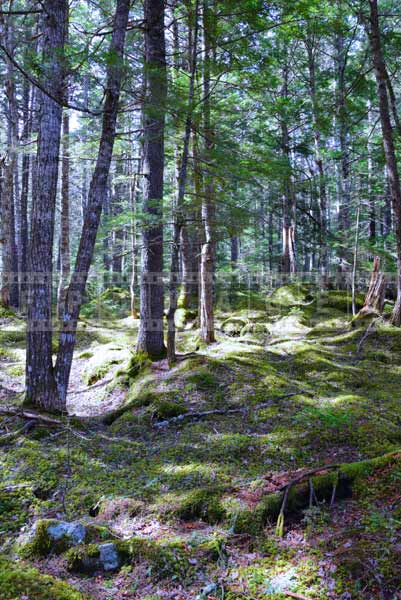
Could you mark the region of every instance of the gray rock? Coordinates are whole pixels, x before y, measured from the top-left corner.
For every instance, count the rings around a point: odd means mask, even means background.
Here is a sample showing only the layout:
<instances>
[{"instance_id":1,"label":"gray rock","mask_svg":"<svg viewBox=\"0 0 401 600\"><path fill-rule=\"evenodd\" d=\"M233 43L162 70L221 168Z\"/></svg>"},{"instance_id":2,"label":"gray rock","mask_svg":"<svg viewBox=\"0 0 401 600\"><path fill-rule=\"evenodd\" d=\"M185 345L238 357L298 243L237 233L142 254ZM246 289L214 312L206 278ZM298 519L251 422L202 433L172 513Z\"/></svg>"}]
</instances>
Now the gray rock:
<instances>
[{"instance_id":1,"label":"gray rock","mask_svg":"<svg viewBox=\"0 0 401 600\"><path fill-rule=\"evenodd\" d=\"M112 571L117 569L120 565L120 559L115 543L105 543L100 545L99 546L99 560L102 566L105 571Z\"/></svg>"},{"instance_id":2,"label":"gray rock","mask_svg":"<svg viewBox=\"0 0 401 600\"><path fill-rule=\"evenodd\" d=\"M51 540L58 541L65 537L70 541L72 546L75 546L83 543L85 540L87 532L85 527L81 523L77 522L72 522L70 523L61 521L50 524L47 530L47 534Z\"/></svg>"}]
</instances>

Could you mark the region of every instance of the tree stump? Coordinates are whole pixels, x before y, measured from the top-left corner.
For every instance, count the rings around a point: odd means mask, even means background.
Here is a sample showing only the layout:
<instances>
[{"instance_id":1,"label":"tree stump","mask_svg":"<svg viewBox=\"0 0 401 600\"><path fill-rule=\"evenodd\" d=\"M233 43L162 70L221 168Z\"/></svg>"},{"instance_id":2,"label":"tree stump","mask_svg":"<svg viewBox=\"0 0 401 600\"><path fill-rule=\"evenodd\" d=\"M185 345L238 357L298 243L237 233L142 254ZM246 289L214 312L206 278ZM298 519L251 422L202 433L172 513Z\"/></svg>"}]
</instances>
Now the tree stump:
<instances>
[{"instance_id":1,"label":"tree stump","mask_svg":"<svg viewBox=\"0 0 401 600\"><path fill-rule=\"evenodd\" d=\"M368 290L363 307L360 312L360 316L368 315L373 313L380 314L383 312L385 297L386 283L384 274L380 272L380 258L375 256L373 268Z\"/></svg>"}]
</instances>

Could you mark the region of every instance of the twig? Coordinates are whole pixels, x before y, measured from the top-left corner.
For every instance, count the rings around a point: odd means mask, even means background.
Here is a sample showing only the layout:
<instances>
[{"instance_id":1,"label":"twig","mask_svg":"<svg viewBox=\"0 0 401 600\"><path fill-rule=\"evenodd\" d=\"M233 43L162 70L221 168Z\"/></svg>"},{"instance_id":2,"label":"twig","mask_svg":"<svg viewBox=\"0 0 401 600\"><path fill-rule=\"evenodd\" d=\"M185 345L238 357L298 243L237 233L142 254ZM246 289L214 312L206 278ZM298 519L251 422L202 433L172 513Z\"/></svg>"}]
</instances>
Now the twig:
<instances>
[{"instance_id":1,"label":"twig","mask_svg":"<svg viewBox=\"0 0 401 600\"><path fill-rule=\"evenodd\" d=\"M218 409L196 412L188 412L162 421L154 422L154 427L164 427L174 423L178 423L185 420L196 419L217 415L244 414L254 411L258 411L271 406L273 402L299 395L308 392L301 391L289 393L279 397L257 405L253 407L252 406L243 408L222 409Z\"/></svg>"},{"instance_id":2,"label":"twig","mask_svg":"<svg viewBox=\"0 0 401 600\"><path fill-rule=\"evenodd\" d=\"M98 387L101 387L113 381L113 378L108 378L110 379L103 380L85 388L81 388L77 390L74 390L70 392L68 392L68 395L76 395L84 393Z\"/></svg>"},{"instance_id":3,"label":"twig","mask_svg":"<svg viewBox=\"0 0 401 600\"><path fill-rule=\"evenodd\" d=\"M295 593L287 590L286 589L283 593L287 596L294 598L298 600L311 600L311 598L309 598L300 594Z\"/></svg>"},{"instance_id":4,"label":"twig","mask_svg":"<svg viewBox=\"0 0 401 600\"><path fill-rule=\"evenodd\" d=\"M362 347L370 333L373 328L378 320L382 317L380 316L375 319L371 321L360 341L357 348L356 354L359 355L362 349Z\"/></svg>"}]
</instances>

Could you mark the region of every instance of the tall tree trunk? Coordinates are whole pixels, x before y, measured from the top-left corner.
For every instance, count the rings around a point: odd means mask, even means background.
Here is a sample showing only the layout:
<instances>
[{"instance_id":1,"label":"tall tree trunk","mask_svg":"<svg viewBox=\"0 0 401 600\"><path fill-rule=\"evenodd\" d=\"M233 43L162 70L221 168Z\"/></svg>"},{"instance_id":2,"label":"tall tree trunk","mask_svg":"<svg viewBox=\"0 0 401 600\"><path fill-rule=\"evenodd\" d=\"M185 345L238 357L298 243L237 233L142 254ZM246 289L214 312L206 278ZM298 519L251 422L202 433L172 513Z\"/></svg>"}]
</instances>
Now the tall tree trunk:
<instances>
[{"instance_id":1,"label":"tall tree trunk","mask_svg":"<svg viewBox=\"0 0 401 600\"><path fill-rule=\"evenodd\" d=\"M339 207L338 220L340 231L345 235L347 235L350 224L351 187L350 174L350 161L348 139L348 124L346 110L346 78L345 80L347 56L346 55L346 49L343 35L340 33L335 36L336 62L336 116L338 131L339 146L341 159L339 184ZM340 14L342 10L342 0L339 0Z\"/></svg>"},{"instance_id":2,"label":"tall tree trunk","mask_svg":"<svg viewBox=\"0 0 401 600\"><path fill-rule=\"evenodd\" d=\"M214 220L215 216L213 175L211 169L212 152L214 144L214 134L211 121L211 71L212 49L212 30L213 16L209 6L209 0L203 0L203 9L204 51L203 86L203 119L205 147L204 154L205 173L204 178L204 193L202 199L201 213L204 232L204 239L201 252L200 279L200 315L201 339L208 344L215 342L213 303L215 246L214 233Z\"/></svg>"},{"instance_id":3,"label":"tall tree trunk","mask_svg":"<svg viewBox=\"0 0 401 600\"><path fill-rule=\"evenodd\" d=\"M21 272L20 285L20 305L22 310L26 310L27 292L26 278L28 269L28 203L29 191L30 169L30 155L25 147L22 159L22 171L21 190L20 205L21 223L20 227L21 239L21 263L20 268ZM30 138L32 120L29 113L30 109L30 82L24 77L23 88L23 100L22 104L23 118L23 127L21 137L22 144L26 144Z\"/></svg>"},{"instance_id":4,"label":"tall tree trunk","mask_svg":"<svg viewBox=\"0 0 401 600\"><path fill-rule=\"evenodd\" d=\"M395 219L395 226L397 249L397 298L392 315L392 323L398 326L401 326L401 188L400 179L393 136L393 132L390 114L390 109L387 84L387 74L386 67L383 55L379 20L377 0L369 0L370 14L369 18L368 31L377 87L377 91L385 157L391 197Z\"/></svg>"},{"instance_id":5,"label":"tall tree trunk","mask_svg":"<svg viewBox=\"0 0 401 600\"><path fill-rule=\"evenodd\" d=\"M194 31L191 37L193 46L191 54L190 65L190 82L188 94L188 104L183 143L181 160L179 165L177 199L175 208L174 229L171 253L171 259L169 289L169 308L167 314L168 329L167 342L167 356L169 365L173 364L176 358L175 353L175 313L177 308L178 298L179 262L181 235L183 223L183 205L187 179L188 161L194 102L196 70L197 66L198 30L198 22L199 0L196 0L193 18L193 23L189 22L189 28Z\"/></svg>"},{"instance_id":6,"label":"tall tree trunk","mask_svg":"<svg viewBox=\"0 0 401 600\"><path fill-rule=\"evenodd\" d=\"M316 83L316 59L313 39L309 36L306 42L306 46L308 58L309 80L309 91L312 108L314 147L315 159L318 181L319 201L320 241L320 270L325 281L328 269L327 227L327 195L322 153L322 145L319 120L319 113L320 109L318 103Z\"/></svg>"},{"instance_id":7,"label":"tall tree trunk","mask_svg":"<svg viewBox=\"0 0 401 600\"><path fill-rule=\"evenodd\" d=\"M163 225L162 221L163 211L164 147L165 106L167 87L165 49L164 0L145 0L144 7L145 27L145 65L146 89L143 119L144 137L144 165L143 210L146 220L142 228L142 243L141 262L142 272L140 298L140 325L137 346L137 351L146 353L153 359L163 358L166 352L163 336L164 289L162 277L163 265Z\"/></svg>"},{"instance_id":8,"label":"tall tree trunk","mask_svg":"<svg viewBox=\"0 0 401 600\"><path fill-rule=\"evenodd\" d=\"M70 158L69 155L69 118L68 109L65 109L63 116L62 156L61 207L60 255L60 276L58 289L57 306L57 314L59 319L61 319L71 270L70 261L70 212L69 183Z\"/></svg>"},{"instance_id":9,"label":"tall tree trunk","mask_svg":"<svg viewBox=\"0 0 401 600\"><path fill-rule=\"evenodd\" d=\"M15 74L11 59L7 58L6 83L5 81L8 113L8 146L4 169L4 180L2 194L2 212L3 256L3 297L13 308L18 308L19 304L18 266L18 252L16 234L16 224L15 211L18 200L16 196L15 181L17 162L18 116L15 88ZM8 22L6 27L2 16L1 24L2 34L6 41L8 52L12 56L14 52L13 32Z\"/></svg>"},{"instance_id":10,"label":"tall tree trunk","mask_svg":"<svg viewBox=\"0 0 401 600\"><path fill-rule=\"evenodd\" d=\"M26 400L45 409L61 409L65 406L58 396L55 382L52 357L52 258L59 155L62 115L61 105L64 97L64 49L68 4L67 0L47 0L43 3L45 16L44 20L42 62L44 74L43 84L58 101L51 99L45 92L40 93L40 108L36 186L32 206L29 257L29 271L30 275L27 330L26 388Z\"/></svg>"},{"instance_id":11,"label":"tall tree trunk","mask_svg":"<svg viewBox=\"0 0 401 600\"><path fill-rule=\"evenodd\" d=\"M110 54L115 58L108 63L106 92L103 113L102 129L96 164L90 186L84 223L73 274L67 293L63 311L62 328L59 338L59 345L55 369L58 393L61 402L65 405L76 337L76 331L79 313L83 300L86 283L94 251L97 233L100 222L102 208L107 192L107 184L114 144L123 69L123 56L130 4L130 0L117 0L116 12L114 17L112 38L110 46Z\"/></svg>"}]
</instances>

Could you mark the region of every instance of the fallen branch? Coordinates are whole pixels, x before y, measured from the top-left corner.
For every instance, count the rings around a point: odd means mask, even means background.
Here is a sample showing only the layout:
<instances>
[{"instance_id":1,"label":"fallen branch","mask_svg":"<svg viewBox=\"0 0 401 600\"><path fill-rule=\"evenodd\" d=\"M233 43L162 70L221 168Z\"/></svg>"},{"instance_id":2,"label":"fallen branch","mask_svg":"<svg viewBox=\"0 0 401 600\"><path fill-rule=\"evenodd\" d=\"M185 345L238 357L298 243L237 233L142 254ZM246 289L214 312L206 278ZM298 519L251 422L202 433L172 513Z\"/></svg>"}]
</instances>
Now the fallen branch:
<instances>
[{"instance_id":1,"label":"fallen branch","mask_svg":"<svg viewBox=\"0 0 401 600\"><path fill-rule=\"evenodd\" d=\"M286 589L283 593L287 596L294 598L298 600L311 600L311 599L307 597L300 594L295 593L287 590Z\"/></svg>"},{"instance_id":2,"label":"fallen branch","mask_svg":"<svg viewBox=\"0 0 401 600\"><path fill-rule=\"evenodd\" d=\"M64 426L63 422L57 419L42 414L35 411L24 409L7 406L3 407L0 407L0 415L10 416L14 416L30 420L34 420L39 421L48 425L59 426Z\"/></svg>"},{"instance_id":3,"label":"fallen branch","mask_svg":"<svg viewBox=\"0 0 401 600\"><path fill-rule=\"evenodd\" d=\"M302 394L310 395L310 392L301 391L289 393L279 397L257 405L248 407L227 409L218 409L196 412L189 412L161 421L154 422L154 427L165 427L171 424L181 422L185 420L206 418L210 416L215 416L235 414L246 414L252 411L258 411L271 406L273 402Z\"/></svg>"},{"instance_id":4,"label":"fallen branch","mask_svg":"<svg viewBox=\"0 0 401 600\"><path fill-rule=\"evenodd\" d=\"M359 341L356 353L358 355L360 355L363 345L368 337L370 333L376 324L376 322L381 318L380 316L375 319L371 321L360 341Z\"/></svg>"},{"instance_id":5,"label":"fallen branch","mask_svg":"<svg viewBox=\"0 0 401 600\"><path fill-rule=\"evenodd\" d=\"M114 378L108 378L110 379L103 380L85 388L82 388L68 392L69 396L81 394L90 391L95 388L104 386L105 385L112 382Z\"/></svg>"}]
</instances>

